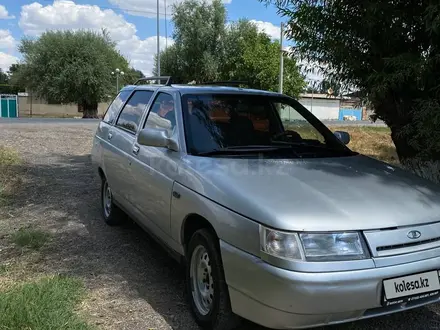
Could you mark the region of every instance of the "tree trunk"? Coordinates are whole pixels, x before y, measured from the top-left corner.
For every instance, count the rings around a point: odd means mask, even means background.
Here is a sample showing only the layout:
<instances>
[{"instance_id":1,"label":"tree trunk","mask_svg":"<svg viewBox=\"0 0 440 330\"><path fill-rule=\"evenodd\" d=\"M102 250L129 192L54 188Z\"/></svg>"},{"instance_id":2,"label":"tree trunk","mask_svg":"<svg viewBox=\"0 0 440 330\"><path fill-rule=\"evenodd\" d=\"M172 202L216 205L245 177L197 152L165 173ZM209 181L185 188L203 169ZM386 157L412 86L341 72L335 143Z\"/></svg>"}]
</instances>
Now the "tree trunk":
<instances>
[{"instance_id":1,"label":"tree trunk","mask_svg":"<svg viewBox=\"0 0 440 330\"><path fill-rule=\"evenodd\" d=\"M408 137L401 136L396 133L396 128L392 129L391 136L396 148L397 153L401 164L404 168L418 175L423 178L430 180L437 183L440 183L440 161L434 157L430 160L426 160L421 157L420 153L416 150L409 144Z\"/></svg>"},{"instance_id":2,"label":"tree trunk","mask_svg":"<svg viewBox=\"0 0 440 330\"><path fill-rule=\"evenodd\" d=\"M81 118L94 118L94 119L98 118L98 103L96 102L90 102L84 101L81 103L81 107L83 111L83 117Z\"/></svg>"},{"instance_id":3,"label":"tree trunk","mask_svg":"<svg viewBox=\"0 0 440 330\"><path fill-rule=\"evenodd\" d=\"M435 160L429 161L424 161L420 159L415 158L411 159L405 159L400 161L403 167L426 179L430 180L436 183L440 183L440 161Z\"/></svg>"}]
</instances>

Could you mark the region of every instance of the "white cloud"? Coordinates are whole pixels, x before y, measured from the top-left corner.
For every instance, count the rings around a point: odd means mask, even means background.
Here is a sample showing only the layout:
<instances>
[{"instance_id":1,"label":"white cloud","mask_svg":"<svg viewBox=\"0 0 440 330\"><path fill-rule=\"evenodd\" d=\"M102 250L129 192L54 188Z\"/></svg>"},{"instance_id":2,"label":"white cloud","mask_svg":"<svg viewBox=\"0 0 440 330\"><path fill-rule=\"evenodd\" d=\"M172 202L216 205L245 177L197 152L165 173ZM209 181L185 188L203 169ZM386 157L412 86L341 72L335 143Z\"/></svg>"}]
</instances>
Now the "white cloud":
<instances>
[{"instance_id":1,"label":"white cloud","mask_svg":"<svg viewBox=\"0 0 440 330\"><path fill-rule=\"evenodd\" d=\"M51 5L44 6L39 3L35 2L31 4L22 6L21 14L19 25L25 34L32 36L36 36L41 34L45 31L58 29L63 30L68 30L89 29L99 31L104 28L108 30L113 40L117 41L129 38L136 33L136 27L132 24L127 22L122 15L118 15L112 10L101 10L98 6L90 5L76 5L73 1L65 0L56 1Z\"/></svg>"},{"instance_id":2,"label":"white cloud","mask_svg":"<svg viewBox=\"0 0 440 330\"><path fill-rule=\"evenodd\" d=\"M157 0L109 0L110 3L120 8L126 12L131 15L139 16L152 17L156 17L157 13ZM171 14L172 6L177 3L184 0L167 0L166 4L167 6L167 15ZM165 1L161 0L159 4L159 13L163 16L165 12ZM232 0L223 0L222 3L228 4L232 2Z\"/></svg>"},{"instance_id":3,"label":"white cloud","mask_svg":"<svg viewBox=\"0 0 440 330\"><path fill-rule=\"evenodd\" d=\"M142 71L147 75L151 74L154 64L154 56L156 52L156 37L151 37L144 39L139 38L136 34L136 26L126 21L122 15L118 15L112 10L106 9L102 9L97 6L89 5L80 5L68 0L56 1L51 5L44 6L36 2L22 7L21 16L18 24L26 35L35 36L41 35L45 30L71 30L86 29L98 31L105 27L109 32L113 40L117 42L117 47L121 52L130 62L133 67ZM165 45L166 37L161 37L160 41L162 49ZM170 39L168 39L168 46L174 42Z\"/></svg>"},{"instance_id":4,"label":"white cloud","mask_svg":"<svg viewBox=\"0 0 440 330\"><path fill-rule=\"evenodd\" d=\"M267 34L273 39L280 39L281 32L281 28L269 22L259 21L255 20L251 20L252 24L253 22L261 32L265 32Z\"/></svg>"},{"instance_id":5,"label":"white cloud","mask_svg":"<svg viewBox=\"0 0 440 330\"><path fill-rule=\"evenodd\" d=\"M134 35L131 39L123 40L118 43L118 47L123 55L130 59L131 65L137 69L141 70L146 76L151 76L154 65L154 57L157 51L157 36L147 38L143 40L139 39L140 38ZM166 37L159 37L160 45L160 49L163 50L166 44ZM173 40L168 38L167 44L169 46L173 44Z\"/></svg>"},{"instance_id":6,"label":"white cloud","mask_svg":"<svg viewBox=\"0 0 440 330\"><path fill-rule=\"evenodd\" d=\"M13 64L18 62L20 60L16 57L2 52L0 52L0 70L1 68L4 72L9 70L9 67Z\"/></svg>"},{"instance_id":7,"label":"white cloud","mask_svg":"<svg viewBox=\"0 0 440 330\"><path fill-rule=\"evenodd\" d=\"M15 48L15 40L12 36L9 30L4 30L0 29L0 49L6 49L10 51L13 51Z\"/></svg>"},{"instance_id":8,"label":"white cloud","mask_svg":"<svg viewBox=\"0 0 440 330\"><path fill-rule=\"evenodd\" d=\"M6 6L0 5L0 19L13 19L16 17L14 16L10 16L8 12L5 7Z\"/></svg>"}]
</instances>

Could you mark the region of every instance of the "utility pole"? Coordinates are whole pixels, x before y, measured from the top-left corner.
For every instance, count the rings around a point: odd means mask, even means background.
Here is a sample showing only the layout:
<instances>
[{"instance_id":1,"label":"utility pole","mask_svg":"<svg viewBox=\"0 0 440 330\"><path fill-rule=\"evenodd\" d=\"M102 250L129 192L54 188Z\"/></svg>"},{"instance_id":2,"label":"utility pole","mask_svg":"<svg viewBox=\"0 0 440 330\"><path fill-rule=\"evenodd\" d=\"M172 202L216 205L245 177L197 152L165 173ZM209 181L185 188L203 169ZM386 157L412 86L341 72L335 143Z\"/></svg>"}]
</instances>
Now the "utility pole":
<instances>
[{"instance_id":1,"label":"utility pole","mask_svg":"<svg viewBox=\"0 0 440 330\"><path fill-rule=\"evenodd\" d=\"M165 49L167 49L167 41L168 37L167 30L167 9L166 0L164 0L165 14L165 39L166 37L165 42Z\"/></svg>"},{"instance_id":2,"label":"utility pole","mask_svg":"<svg viewBox=\"0 0 440 330\"><path fill-rule=\"evenodd\" d=\"M31 118L32 116L32 109L33 95L31 90L30 95L30 110L29 112Z\"/></svg>"},{"instance_id":3,"label":"utility pole","mask_svg":"<svg viewBox=\"0 0 440 330\"><path fill-rule=\"evenodd\" d=\"M159 0L157 0L157 75L160 76L160 39L159 41L160 35L160 23L159 4ZM160 85L160 82L159 83Z\"/></svg>"},{"instance_id":4,"label":"utility pole","mask_svg":"<svg viewBox=\"0 0 440 330\"><path fill-rule=\"evenodd\" d=\"M283 47L284 27L282 22L281 24L280 43L280 64L279 83L279 93L283 93L283 85L284 67L284 54Z\"/></svg>"},{"instance_id":5,"label":"utility pole","mask_svg":"<svg viewBox=\"0 0 440 330\"><path fill-rule=\"evenodd\" d=\"M316 86L317 81L316 80L312 80L312 91L311 106L311 113L313 113L313 106L314 94Z\"/></svg>"}]
</instances>

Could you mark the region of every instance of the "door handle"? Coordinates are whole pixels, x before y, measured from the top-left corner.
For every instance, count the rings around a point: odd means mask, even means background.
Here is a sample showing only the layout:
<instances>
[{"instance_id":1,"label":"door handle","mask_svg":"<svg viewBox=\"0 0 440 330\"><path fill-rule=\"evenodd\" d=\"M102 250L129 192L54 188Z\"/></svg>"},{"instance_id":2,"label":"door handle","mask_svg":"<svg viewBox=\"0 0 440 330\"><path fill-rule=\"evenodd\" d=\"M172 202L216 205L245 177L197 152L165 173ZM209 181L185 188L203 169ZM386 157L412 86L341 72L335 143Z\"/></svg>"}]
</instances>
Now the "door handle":
<instances>
[{"instance_id":1,"label":"door handle","mask_svg":"<svg viewBox=\"0 0 440 330\"><path fill-rule=\"evenodd\" d=\"M139 153L140 149L140 147L136 145L134 145L132 149L133 154L137 155Z\"/></svg>"},{"instance_id":2,"label":"door handle","mask_svg":"<svg viewBox=\"0 0 440 330\"><path fill-rule=\"evenodd\" d=\"M109 132L108 135L108 139L111 140L113 136L112 132Z\"/></svg>"}]
</instances>

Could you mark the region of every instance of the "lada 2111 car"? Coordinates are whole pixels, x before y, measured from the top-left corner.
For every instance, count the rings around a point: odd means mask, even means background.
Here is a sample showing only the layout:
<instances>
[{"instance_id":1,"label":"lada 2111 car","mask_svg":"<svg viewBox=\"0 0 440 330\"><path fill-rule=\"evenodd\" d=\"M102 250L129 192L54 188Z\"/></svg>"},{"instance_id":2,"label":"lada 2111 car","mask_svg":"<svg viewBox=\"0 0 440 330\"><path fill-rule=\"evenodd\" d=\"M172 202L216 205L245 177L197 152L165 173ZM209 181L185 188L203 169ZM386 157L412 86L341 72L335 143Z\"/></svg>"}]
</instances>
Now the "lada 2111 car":
<instances>
[{"instance_id":1,"label":"lada 2111 car","mask_svg":"<svg viewBox=\"0 0 440 330\"><path fill-rule=\"evenodd\" d=\"M436 185L401 169L356 153L348 149L349 134L339 131L333 133L309 111L293 98L278 93L214 85L174 85L168 80L163 84L137 84L124 87L112 102L97 129L93 144L92 159L102 180L102 213L106 224L113 225L120 223L126 214L166 247L173 256L185 263L189 306L198 324L205 329L233 330L242 317L269 328L294 329L341 323L393 313L439 301L440 237L440 191Z\"/></svg>"}]
</instances>

